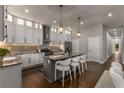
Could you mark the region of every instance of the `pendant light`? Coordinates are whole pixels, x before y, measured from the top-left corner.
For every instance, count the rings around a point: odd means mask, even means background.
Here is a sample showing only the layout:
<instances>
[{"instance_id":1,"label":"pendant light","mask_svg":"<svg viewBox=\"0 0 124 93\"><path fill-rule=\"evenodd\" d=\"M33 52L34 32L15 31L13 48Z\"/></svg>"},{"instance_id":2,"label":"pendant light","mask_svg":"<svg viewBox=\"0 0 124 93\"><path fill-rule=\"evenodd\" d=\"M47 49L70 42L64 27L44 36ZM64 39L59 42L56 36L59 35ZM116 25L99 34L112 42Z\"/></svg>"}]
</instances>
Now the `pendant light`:
<instances>
[{"instance_id":1,"label":"pendant light","mask_svg":"<svg viewBox=\"0 0 124 93\"><path fill-rule=\"evenodd\" d=\"M81 35L80 30L80 17L78 17L79 24L79 28L77 34L78 39Z\"/></svg>"},{"instance_id":2,"label":"pendant light","mask_svg":"<svg viewBox=\"0 0 124 93\"><path fill-rule=\"evenodd\" d=\"M62 9L63 5L59 5L60 9L60 21L59 32L62 33L63 31L62 18Z\"/></svg>"}]
</instances>

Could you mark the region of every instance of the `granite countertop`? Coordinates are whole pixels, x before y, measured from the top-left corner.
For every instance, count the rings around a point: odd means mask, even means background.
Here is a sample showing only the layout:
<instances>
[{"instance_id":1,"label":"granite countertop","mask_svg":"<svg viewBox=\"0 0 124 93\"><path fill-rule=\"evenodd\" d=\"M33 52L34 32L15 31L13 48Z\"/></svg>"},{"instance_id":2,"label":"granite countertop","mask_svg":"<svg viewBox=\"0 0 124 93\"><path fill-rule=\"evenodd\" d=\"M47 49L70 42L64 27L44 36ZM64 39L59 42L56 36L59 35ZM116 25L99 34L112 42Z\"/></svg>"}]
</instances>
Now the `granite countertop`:
<instances>
[{"instance_id":1,"label":"granite countertop","mask_svg":"<svg viewBox=\"0 0 124 93\"><path fill-rule=\"evenodd\" d=\"M2 61L4 62L0 62L0 68L7 67L7 66L11 66L21 64L20 59L19 57L15 57L15 59L5 60Z\"/></svg>"},{"instance_id":2,"label":"granite countertop","mask_svg":"<svg viewBox=\"0 0 124 93\"><path fill-rule=\"evenodd\" d=\"M72 54L68 56L62 55L53 55L46 57L49 59L55 61L62 60L70 58L77 56L79 56L84 54L86 53L72 53Z\"/></svg>"}]
</instances>

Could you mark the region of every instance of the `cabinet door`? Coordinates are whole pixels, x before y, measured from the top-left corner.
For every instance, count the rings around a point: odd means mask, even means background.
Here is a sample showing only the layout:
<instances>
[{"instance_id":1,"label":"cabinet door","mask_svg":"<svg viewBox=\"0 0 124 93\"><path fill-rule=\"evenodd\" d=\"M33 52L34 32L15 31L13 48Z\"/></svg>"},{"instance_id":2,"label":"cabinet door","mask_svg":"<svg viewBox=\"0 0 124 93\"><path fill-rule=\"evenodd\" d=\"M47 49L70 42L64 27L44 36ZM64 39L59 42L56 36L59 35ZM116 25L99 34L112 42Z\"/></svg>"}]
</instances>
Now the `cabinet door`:
<instances>
[{"instance_id":1,"label":"cabinet door","mask_svg":"<svg viewBox=\"0 0 124 93\"><path fill-rule=\"evenodd\" d=\"M39 30L38 43L39 44L41 44L42 46L43 42L43 31L41 30Z\"/></svg>"},{"instance_id":2,"label":"cabinet door","mask_svg":"<svg viewBox=\"0 0 124 93\"><path fill-rule=\"evenodd\" d=\"M35 64L39 64L44 63L44 53L39 53L41 54L35 54Z\"/></svg>"},{"instance_id":3,"label":"cabinet door","mask_svg":"<svg viewBox=\"0 0 124 93\"><path fill-rule=\"evenodd\" d=\"M0 83L0 87L3 88L21 88L22 86L22 71L21 64L17 65L10 66L0 69L1 70L0 73L0 81L1 79Z\"/></svg>"},{"instance_id":4,"label":"cabinet door","mask_svg":"<svg viewBox=\"0 0 124 93\"><path fill-rule=\"evenodd\" d=\"M28 65L27 55L21 55L21 57L22 67L27 67Z\"/></svg>"},{"instance_id":5,"label":"cabinet door","mask_svg":"<svg viewBox=\"0 0 124 93\"><path fill-rule=\"evenodd\" d=\"M15 43L16 35L15 37L16 29L16 25L11 22L7 21L6 23L7 27L7 43Z\"/></svg>"},{"instance_id":6,"label":"cabinet door","mask_svg":"<svg viewBox=\"0 0 124 93\"><path fill-rule=\"evenodd\" d=\"M27 55L28 57L28 66L34 65L34 54L29 54Z\"/></svg>"},{"instance_id":7,"label":"cabinet door","mask_svg":"<svg viewBox=\"0 0 124 93\"><path fill-rule=\"evenodd\" d=\"M16 43L26 43L25 30L25 26L20 25L16 25Z\"/></svg>"},{"instance_id":8,"label":"cabinet door","mask_svg":"<svg viewBox=\"0 0 124 93\"><path fill-rule=\"evenodd\" d=\"M34 35L33 38L34 44L38 44L38 38L39 34L38 36L39 32L38 34L39 31L36 29L33 30Z\"/></svg>"},{"instance_id":9,"label":"cabinet door","mask_svg":"<svg viewBox=\"0 0 124 93\"><path fill-rule=\"evenodd\" d=\"M33 44L33 29L31 27L27 27L25 28L26 38L26 43L31 44Z\"/></svg>"}]
</instances>

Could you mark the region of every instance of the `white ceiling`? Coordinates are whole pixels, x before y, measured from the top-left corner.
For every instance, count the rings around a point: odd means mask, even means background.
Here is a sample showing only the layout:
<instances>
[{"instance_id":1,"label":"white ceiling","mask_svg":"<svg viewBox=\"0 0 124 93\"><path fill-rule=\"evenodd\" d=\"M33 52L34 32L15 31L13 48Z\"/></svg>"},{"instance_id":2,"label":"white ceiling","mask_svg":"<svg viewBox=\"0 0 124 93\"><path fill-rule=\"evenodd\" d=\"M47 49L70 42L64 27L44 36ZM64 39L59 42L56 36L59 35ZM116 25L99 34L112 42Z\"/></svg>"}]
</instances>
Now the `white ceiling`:
<instances>
[{"instance_id":1,"label":"white ceiling","mask_svg":"<svg viewBox=\"0 0 124 93\"><path fill-rule=\"evenodd\" d=\"M68 26L68 25L75 29L78 27L78 22L77 17L81 17L81 19L84 23L81 27L83 28L92 26L98 24L103 24L107 27L110 28L114 28L118 27L124 23L124 5L91 5L64 5L62 11L63 9L62 15L63 25ZM15 6L11 5L13 6L8 6L8 11L9 11L15 15L18 16L23 17L28 19L32 19L42 23L45 24L51 25L53 20L55 20L58 22L55 24L59 24L59 6L55 5L35 5ZM108 13L112 13L113 15L113 16L109 18L107 15ZM29 13L25 13L24 10L24 9L28 9L29 11Z\"/></svg>"}]
</instances>

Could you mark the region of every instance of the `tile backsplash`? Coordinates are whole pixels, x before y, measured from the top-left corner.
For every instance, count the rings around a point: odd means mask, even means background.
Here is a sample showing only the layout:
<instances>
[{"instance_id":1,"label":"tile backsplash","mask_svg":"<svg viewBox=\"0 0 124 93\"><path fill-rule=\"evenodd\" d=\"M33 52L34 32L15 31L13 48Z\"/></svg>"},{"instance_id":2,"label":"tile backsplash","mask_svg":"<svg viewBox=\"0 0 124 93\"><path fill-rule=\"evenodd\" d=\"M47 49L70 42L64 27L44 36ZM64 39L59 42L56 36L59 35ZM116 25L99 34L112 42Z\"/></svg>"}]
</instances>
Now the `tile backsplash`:
<instances>
[{"instance_id":1,"label":"tile backsplash","mask_svg":"<svg viewBox=\"0 0 124 93\"><path fill-rule=\"evenodd\" d=\"M16 55L30 53L37 53L37 50L41 48L41 46L28 44L3 44L1 45L0 46L1 48L5 48L9 49L11 53L9 54L12 55Z\"/></svg>"}]
</instances>

